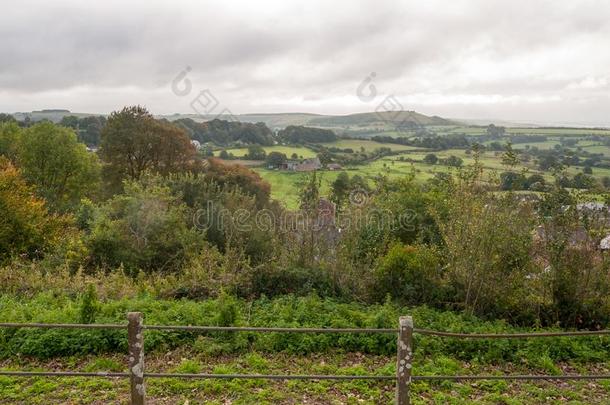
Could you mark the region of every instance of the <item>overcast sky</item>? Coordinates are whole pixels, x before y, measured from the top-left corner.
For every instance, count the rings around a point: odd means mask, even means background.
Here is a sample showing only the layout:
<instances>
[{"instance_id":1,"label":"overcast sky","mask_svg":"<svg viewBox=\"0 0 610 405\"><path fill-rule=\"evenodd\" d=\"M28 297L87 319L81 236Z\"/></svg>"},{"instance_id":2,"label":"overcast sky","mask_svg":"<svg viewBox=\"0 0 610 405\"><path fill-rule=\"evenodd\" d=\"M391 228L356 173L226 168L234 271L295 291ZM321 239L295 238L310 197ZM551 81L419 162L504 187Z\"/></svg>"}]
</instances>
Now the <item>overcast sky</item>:
<instances>
[{"instance_id":1,"label":"overcast sky","mask_svg":"<svg viewBox=\"0 0 610 405\"><path fill-rule=\"evenodd\" d=\"M191 102L206 88L218 102L212 113L227 109L235 114L255 112L305 112L339 114L373 111L389 95L405 109L447 117L488 118L535 122L610 124L610 1L536 0L499 1L491 0L315 1L227 1L38 1L22 0L3 4L0 14L0 111L16 112L47 108L65 108L73 111L106 113L128 104L143 104L155 113L193 113ZM187 66L191 69L186 76L192 87L189 93L184 80L177 82L178 92L172 91L171 83ZM373 72L375 77L360 86Z\"/></svg>"}]
</instances>

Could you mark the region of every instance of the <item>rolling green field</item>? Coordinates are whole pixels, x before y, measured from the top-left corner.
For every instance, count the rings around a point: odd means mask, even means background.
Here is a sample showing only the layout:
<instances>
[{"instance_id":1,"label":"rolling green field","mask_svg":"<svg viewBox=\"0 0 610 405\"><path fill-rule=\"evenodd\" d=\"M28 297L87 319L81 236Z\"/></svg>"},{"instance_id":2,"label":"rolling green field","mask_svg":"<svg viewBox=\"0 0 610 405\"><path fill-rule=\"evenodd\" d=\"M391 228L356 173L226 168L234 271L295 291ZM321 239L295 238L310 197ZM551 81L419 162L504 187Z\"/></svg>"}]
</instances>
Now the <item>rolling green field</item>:
<instances>
[{"instance_id":1,"label":"rolling green field","mask_svg":"<svg viewBox=\"0 0 610 405\"><path fill-rule=\"evenodd\" d=\"M344 140L339 140L335 142L321 144L327 147L334 147L343 149L351 148L355 152L363 150L367 152L373 151L378 148L383 147L389 148L393 151L414 150L419 149L414 147L405 145L393 144L388 144L362 139L348 139Z\"/></svg>"},{"instance_id":2,"label":"rolling green field","mask_svg":"<svg viewBox=\"0 0 610 405\"><path fill-rule=\"evenodd\" d=\"M435 173L455 171L457 170L439 165L432 166L424 163L401 161L397 160L398 156L393 156L376 160L365 165L346 167L342 170L346 172L351 176L358 175L367 180L370 185L374 185L374 179L381 174L390 178L397 178L414 173L417 181L424 181L433 177ZM260 167L253 169L272 185L271 192L272 198L283 202L289 208L297 208L298 194L300 186L307 177L307 173L273 170ZM329 196L331 183L335 180L341 171L320 171L319 175L321 179L321 193Z\"/></svg>"},{"instance_id":3,"label":"rolling green field","mask_svg":"<svg viewBox=\"0 0 610 405\"><path fill-rule=\"evenodd\" d=\"M274 146L264 146L263 148L267 154L274 152L278 152L283 153L289 158L294 153L303 158L308 158L315 157L316 153L312 150L308 148L301 146L290 146L276 145ZM232 153L236 157L241 157L247 154L248 150L247 148L233 148L231 149L226 149L227 153ZM220 150L214 152L215 156L217 156L220 154Z\"/></svg>"},{"instance_id":4,"label":"rolling green field","mask_svg":"<svg viewBox=\"0 0 610 405\"><path fill-rule=\"evenodd\" d=\"M510 127L506 129L506 134L523 135L541 135L552 136L575 137L579 137L593 135L610 136L610 129L594 128L552 128L530 127ZM486 126L463 126L455 125L453 126L434 126L428 127L429 130L439 134L460 133L473 136L480 135L484 135L486 132Z\"/></svg>"},{"instance_id":5,"label":"rolling green field","mask_svg":"<svg viewBox=\"0 0 610 405\"><path fill-rule=\"evenodd\" d=\"M351 149L356 153L362 151L370 153L382 147L389 148L394 152L399 154L383 157L360 165L346 166L342 169L351 176L359 175L373 185L376 178L382 175L393 178L415 174L415 181L425 181L433 177L436 173L457 171L457 169L438 164L434 165L423 163L423 159L430 151L416 147L397 144L380 143L370 140L367 136L360 139L341 139L335 142L320 144L328 148ZM507 128L505 133L517 135L546 135L548 140L512 144L515 150L537 149L542 150L550 150L560 145L563 139L579 137L578 142L568 149L603 155L610 158L610 148L601 141L589 138L592 135L610 135L610 130L584 128L580 129L558 128ZM282 202L288 208L297 208L298 190L308 174L268 169L262 164L254 168L272 187L272 198ZM428 127L428 131L433 131L439 135L464 134L471 136L484 135L487 128L480 126L445 125ZM502 151L484 151L480 160L486 175L497 175L507 169L502 163ZM268 153L275 151L283 153L289 157L294 153L303 158L315 157L317 152L305 146L276 145L263 148ZM474 163L473 156L462 149L450 149L434 152L439 159L445 159L453 155L462 159L465 166ZM330 184L338 177L339 171L320 171L322 195L329 195ZM517 169L526 171L528 175L541 174L549 181L553 180L551 173L540 171L534 159L523 163ZM599 179L605 176L610 176L610 169L593 167L593 176ZM226 149L238 158L247 154L247 148ZM403 132L382 131L376 134L394 136L410 136ZM583 167L573 166L566 169L568 174L573 175L582 172ZM495 141L485 141L486 146ZM221 151L215 151L217 156Z\"/></svg>"}]
</instances>

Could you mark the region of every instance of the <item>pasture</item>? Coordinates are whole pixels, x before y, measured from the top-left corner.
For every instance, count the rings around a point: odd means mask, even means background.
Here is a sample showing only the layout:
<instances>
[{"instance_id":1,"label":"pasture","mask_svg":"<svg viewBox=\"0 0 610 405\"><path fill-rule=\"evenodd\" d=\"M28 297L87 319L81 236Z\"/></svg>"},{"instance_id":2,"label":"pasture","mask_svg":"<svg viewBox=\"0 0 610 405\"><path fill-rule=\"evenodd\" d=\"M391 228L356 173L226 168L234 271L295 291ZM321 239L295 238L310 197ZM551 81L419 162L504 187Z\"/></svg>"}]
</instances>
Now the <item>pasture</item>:
<instances>
[{"instance_id":1,"label":"pasture","mask_svg":"<svg viewBox=\"0 0 610 405\"><path fill-rule=\"evenodd\" d=\"M422 162L427 153L433 153L441 160L453 156L461 158L464 165L471 165L474 161L472 154L463 149L452 149L432 152L424 149L403 145L376 142L366 138L373 135L412 136L404 132L383 131L369 134L360 139L340 139L334 142L318 144L327 148L350 149L355 153L365 152L370 153L380 148L388 148L397 154L376 159L363 164L343 166L343 170L351 176L358 175L364 178L372 187L379 176L394 178L413 175L418 183L434 177L438 173L455 172L459 169L439 164L432 165ZM610 135L610 130L582 128L578 129L562 128L506 128L506 135L544 135L548 138L543 141L534 139L530 142L513 143L513 150L551 150L560 146L565 139L577 139L577 143L566 148L575 152L585 152L603 155L606 159L610 157L610 148L601 141L590 136ZM289 208L297 208L298 192L307 174L269 169L261 162L253 169L272 185L271 196ZM479 155L485 176L497 176L508 168L502 163L502 151L486 150ZM433 131L439 135L462 134L469 136L483 136L487 129L483 126L446 125L428 127L428 131ZM300 158L316 157L317 153L309 147L300 145L276 145L263 147L267 153L274 151L284 153L289 159L294 153ZM516 169L530 174L542 174L547 181L553 181L552 173L539 170L535 158L520 164ZM330 184L337 178L339 171L319 171L322 195L330 195ZM593 167L593 177L599 179L610 175L610 169L597 167ZM247 148L232 148L226 150L238 158L247 154ZM572 176L583 171L582 166L571 166L566 168L567 173ZM494 142L506 143L505 138L497 141L490 140L484 141L483 145L488 146ZM221 152L215 151L216 157Z\"/></svg>"},{"instance_id":2,"label":"pasture","mask_svg":"<svg viewBox=\"0 0 610 405\"><path fill-rule=\"evenodd\" d=\"M279 145L272 146L264 146L263 148L267 154L273 152L277 152L284 153L289 159L294 152L301 158L308 158L315 157L316 153L312 150L306 147L302 146L293 145L289 146ZM246 155L248 151L248 148L231 148L226 150L227 152L232 154L236 157L242 157ZM214 151L214 155L219 157L221 150L216 150L218 151Z\"/></svg>"}]
</instances>

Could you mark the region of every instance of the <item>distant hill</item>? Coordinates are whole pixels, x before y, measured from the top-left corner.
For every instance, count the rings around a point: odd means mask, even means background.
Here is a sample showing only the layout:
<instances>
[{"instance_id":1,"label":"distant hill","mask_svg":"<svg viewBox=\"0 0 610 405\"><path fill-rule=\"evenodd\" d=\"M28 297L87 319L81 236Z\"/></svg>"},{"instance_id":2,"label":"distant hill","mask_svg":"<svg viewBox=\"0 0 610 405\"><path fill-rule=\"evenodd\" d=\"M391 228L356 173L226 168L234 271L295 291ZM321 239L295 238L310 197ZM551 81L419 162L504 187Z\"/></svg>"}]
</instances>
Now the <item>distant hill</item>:
<instances>
[{"instance_id":1,"label":"distant hill","mask_svg":"<svg viewBox=\"0 0 610 405\"><path fill-rule=\"evenodd\" d=\"M79 118L83 118L93 116L104 116L108 114L88 113L73 113L68 110L64 109L46 109L44 110L35 111L29 112L19 112L11 114L18 120L23 122L28 116L30 120L35 121L40 121L45 119L53 122L58 123L66 116L75 116Z\"/></svg>"},{"instance_id":2,"label":"distant hill","mask_svg":"<svg viewBox=\"0 0 610 405\"><path fill-rule=\"evenodd\" d=\"M400 111L398 112L378 112L360 113L345 115L328 115L301 113L244 114L237 115L234 117L243 122L262 122L272 129L279 129L291 126L305 126L327 128L370 127L376 127L380 128L398 125L425 126L436 125L440 126L447 125L459 125L459 122L435 116L428 116L412 111ZM206 121L214 118L227 119L229 117L219 116L200 116L193 114L184 115L179 114L162 117L171 120L183 118L190 118L196 121Z\"/></svg>"},{"instance_id":3,"label":"distant hill","mask_svg":"<svg viewBox=\"0 0 610 405\"><path fill-rule=\"evenodd\" d=\"M341 116L320 116L312 119L306 124L314 126L336 127L339 126L364 126L389 125L411 124L419 126L440 125L456 125L457 122L434 116L428 116L412 111L400 111L396 112L380 112L360 113Z\"/></svg>"},{"instance_id":4,"label":"distant hill","mask_svg":"<svg viewBox=\"0 0 610 405\"><path fill-rule=\"evenodd\" d=\"M272 129L281 129L291 126L309 126L325 128L381 128L403 124L416 126L443 125L459 125L459 122L435 116L428 116L412 111L401 111L397 112L379 112L360 113L345 115L327 115L304 113L256 113L235 115L236 119L242 122L249 123L262 122ZM75 116L81 118L92 116L104 116L108 114L77 113L62 109L51 109L29 112L20 112L11 114L18 120L24 120L27 116L33 121L47 119L54 122L59 122L65 116ZM226 121L232 118L228 115L171 114L173 115L158 115L157 118L164 118L171 121L183 119L191 119L197 122L212 121L215 117Z\"/></svg>"}]
</instances>

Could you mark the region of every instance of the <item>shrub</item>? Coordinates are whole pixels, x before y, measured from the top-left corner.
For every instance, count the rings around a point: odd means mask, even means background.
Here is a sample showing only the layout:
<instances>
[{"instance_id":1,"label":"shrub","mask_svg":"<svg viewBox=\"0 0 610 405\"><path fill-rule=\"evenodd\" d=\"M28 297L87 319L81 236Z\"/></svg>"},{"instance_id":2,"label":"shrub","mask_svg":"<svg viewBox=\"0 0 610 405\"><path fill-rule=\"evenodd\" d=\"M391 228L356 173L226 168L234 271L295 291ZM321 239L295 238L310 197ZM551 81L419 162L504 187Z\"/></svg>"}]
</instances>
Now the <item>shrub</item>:
<instances>
[{"instance_id":1,"label":"shrub","mask_svg":"<svg viewBox=\"0 0 610 405\"><path fill-rule=\"evenodd\" d=\"M453 301L467 311L488 316L512 317L521 316L530 317L531 307L523 307L522 302L532 292L527 285L528 275L533 272L531 233L535 222L532 207L529 203L518 201L517 197L512 195L498 195L489 191L481 186L480 172L476 170L471 172L464 172L458 182L452 187L447 212L443 215L436 213L445 247L444 251L447 262L447 281L454 292Z\"/></svg>"},{"instance_id":2,"label":"shrub","mask_svg":"<svg viewBox=\"0 0 610 405\"><path fill-rule=\"evenodd\" d=\"M93 284L89 284L85 293L82 298L80 310L80 323L89 324L94 323L96 318L97 313L99 310L99 305L96 288Z\"/></svg>"},{"instance_id":3,"label":"shrub","mask_svg":"<svg viewBox=\"0 0 610 405\"><path fill-rule=\"evenodd\" d=\"M290 266L288 267L283 267L275 265L269 265L252 271L252 293L256 296L265 295L269 297L274 297L287 294L292 294L301 296L309 294L315 291L324 296L332 296L337 292L327 269L320 267L303 268Z\"/></svg>"},{"instance_id":4,"label":"shrub","mask_svg":"<svg viewBox=\"0 0 610 405\"><path fill-rule=\"evenodd\" d=\"M117 195L101 206L91 226L91 235L87 238L92 257L92 265L110 269L123 265L128 272L135 274L139 268L145 271L177 272L202 240L201 235L188 226L186 206L170 193L169 188L153 184L125 182L125 194Z\"/></svg>"},{"instance_id":5,"label":"shrub","mask_svg":"<svg viewBox=\"0 0 610 405\"><path fill-rule=\"evenodd\" d=\"M386 255L381 258L375 272L375 283L374 292L378 300L388 294L393 298L408 304L436 304L442 291L439 255L436 249L422 245L408 246L396 244L391 247Z\"/></svg>"}]
</instances>

